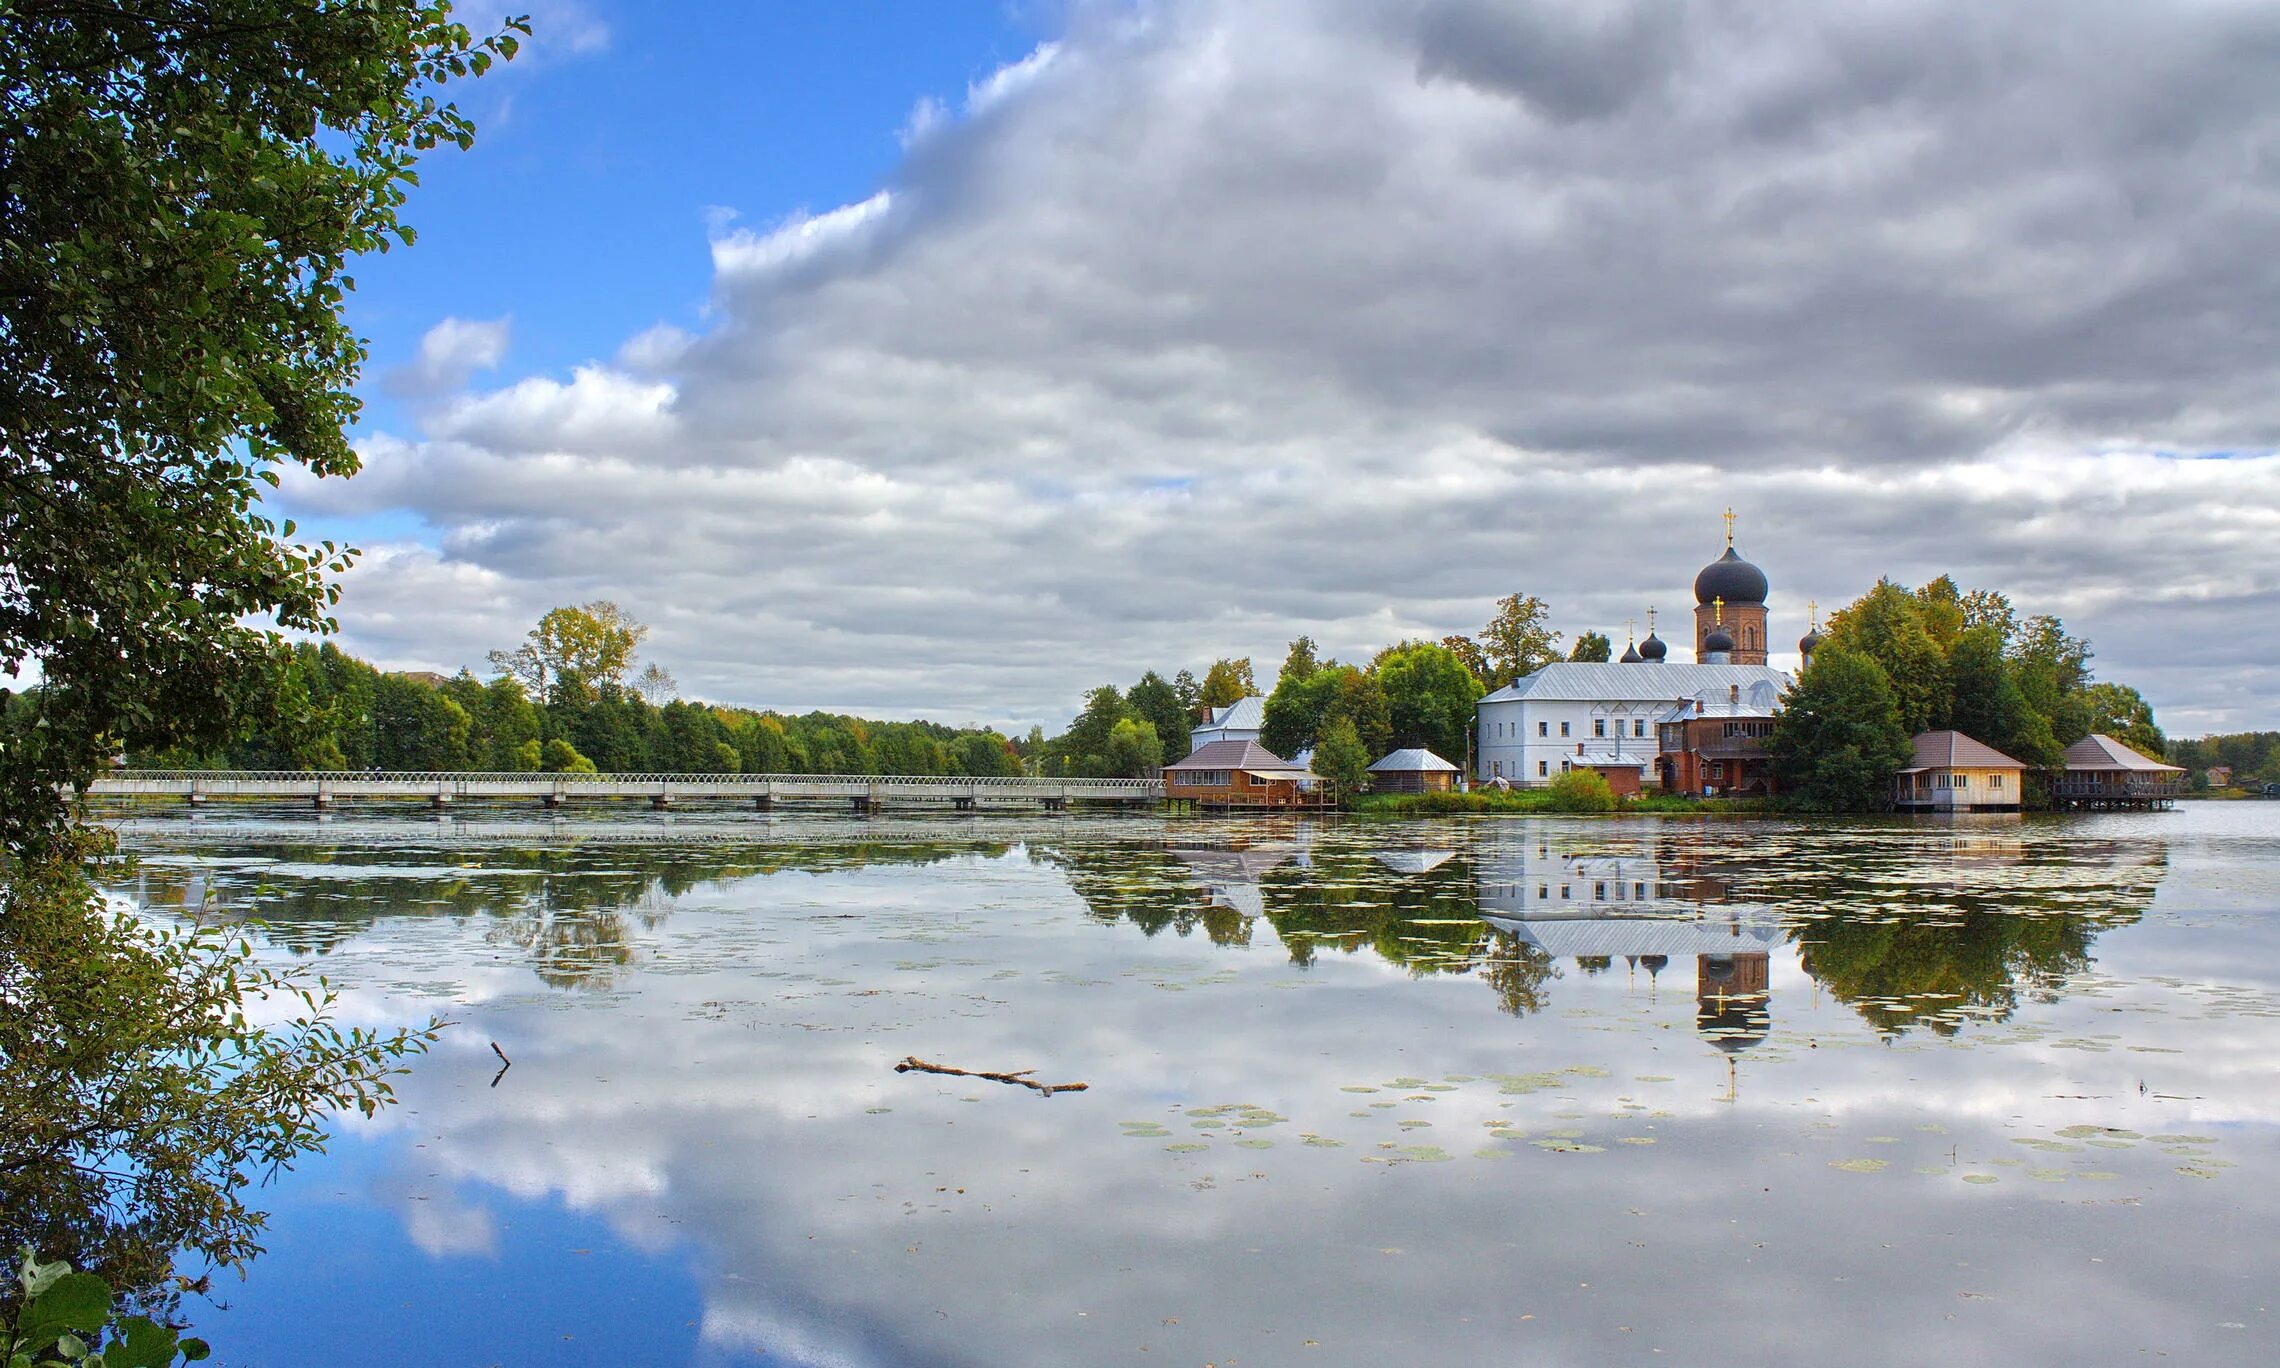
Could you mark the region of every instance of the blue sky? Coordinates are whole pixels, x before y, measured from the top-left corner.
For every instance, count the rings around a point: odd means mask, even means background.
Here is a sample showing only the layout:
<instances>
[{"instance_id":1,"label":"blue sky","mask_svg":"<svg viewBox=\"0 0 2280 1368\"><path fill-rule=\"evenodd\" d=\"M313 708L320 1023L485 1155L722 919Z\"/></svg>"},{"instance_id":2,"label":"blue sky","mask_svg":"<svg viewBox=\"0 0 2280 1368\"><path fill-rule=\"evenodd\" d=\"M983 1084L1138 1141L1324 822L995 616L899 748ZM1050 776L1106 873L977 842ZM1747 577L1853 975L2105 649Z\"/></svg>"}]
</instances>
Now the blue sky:
<instances>
[{"instance_id":1,"label":"blue sky","mask_svg":"<svg viewBox=\"0 0 2280 1368\"><path fill-rule=\"evenodd\" d=\"M534 15L538 30L524 57L459 90L459 102L478 120L478 143L470 153L432 153L407 211L418 244L362 264L350 319L373 348L366 386L369 426L405 421L384 380L441 317L514 318L509 370L556 372L613 352L625 338L657 322L702 326L712 278L707 229L720 211L753 226L866 198L892 173L901 157L900 132L920 99L958 100L970 84L1027 55L1040 39L1039 21L1003 0L857 0L847 3L625 5L587 2L574 11ZM485 9L462 7L462 18L480 30Z\"/></svg>"},{"instance_id":2,"label":"blue sky","mask_svg":"<svg viewBox=\"0 0 2280 1368\"><path fill-rule=\"evenodd\" d=\"M344 585L342 644L394 669L477 666L552 606L608 597L654 629L645 649L695 698L765 707L1057 728L1089 687L1249 655L1267 672L1300 633L1349 660L1406 638L1478 630L1503 594L1539 594L1566 635L1685 615L1693 573L1724 546L1720 509L1737 508L1739 547L1767 571L1777 641L1885 577L1998 589L2092 640L2102 678L2138 686L2179 734L2280 724L2269 650L2239 627L2280 613L2280 315L2269 247L2280 229L2280 8L1903 0L1862 8L1778 0L1743 11L1675 0L1084 0L654 7L552 0L524 57L461 92L481 131L474 152L431 156L408 210L419 245L366 265L351 317L372 343L362 475L344 486L288 478L283 511L368 551Z\"/></svg>"}]
</instances>

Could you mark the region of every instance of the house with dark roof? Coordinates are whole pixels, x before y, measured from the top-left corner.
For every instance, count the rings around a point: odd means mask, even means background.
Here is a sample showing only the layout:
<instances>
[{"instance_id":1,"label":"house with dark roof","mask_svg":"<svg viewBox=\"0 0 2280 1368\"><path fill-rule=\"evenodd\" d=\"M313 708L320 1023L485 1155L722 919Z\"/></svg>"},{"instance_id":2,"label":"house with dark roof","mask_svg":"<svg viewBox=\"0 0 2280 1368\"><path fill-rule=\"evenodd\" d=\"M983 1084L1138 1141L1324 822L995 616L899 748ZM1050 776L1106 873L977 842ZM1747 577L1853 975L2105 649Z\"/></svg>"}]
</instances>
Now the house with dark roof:
<instances>
[{"instance_id":1,"label":"house with dark roof","mask_svg":"<svg viewBox=\"0 0 2280 1368\"><path fill-rule=\"evenodd\" d=\"M1328 787L1303 767L1282 758L1252 740L1224 740L1207 743L1183 759L1162 769L1166 800L1191 802L1204 807L1296 807L1327 806L1332 797Z\"/></svg>"},{"instance_id":2,"label":"house with dark roof","mask_svg":"<svg viewBox=\"0 0 2280 1368\"><path fill-rule=\"evenodd\" d=\"M2053 788L2053 797L2061 807L2092 808L2143 808L2170 805L2186 786L2185 768L2152 759L2107 734L2094 733L2066 748L2062 770Z\"/></svg>"},{"instance_id":3,"label":"house with dark roof","mask_svg":"<svg viewBox=\"0 0 2280 1368\"><path fill-rule=\"evenodd\" d=\"M1922 732L1913 738L1913 752L1909 765L1897 772L1894 781L1894 806L1903 811L1937 812L2019 811L2022 805L2024 764L1956 730Z\"/></svg>"}]
</instances>

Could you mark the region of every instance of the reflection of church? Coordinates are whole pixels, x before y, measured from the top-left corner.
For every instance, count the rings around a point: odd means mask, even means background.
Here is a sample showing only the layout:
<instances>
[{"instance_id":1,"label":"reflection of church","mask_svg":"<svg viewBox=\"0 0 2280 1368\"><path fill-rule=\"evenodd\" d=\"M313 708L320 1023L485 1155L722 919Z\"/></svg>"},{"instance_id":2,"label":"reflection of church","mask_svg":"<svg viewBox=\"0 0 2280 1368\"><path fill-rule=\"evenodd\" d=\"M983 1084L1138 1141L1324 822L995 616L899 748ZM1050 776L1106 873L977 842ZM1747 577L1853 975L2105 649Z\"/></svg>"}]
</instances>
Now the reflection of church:
<instances>
[{"instance_id":1,"label":"reflection of church","mask_svg":"<svg viewBox=\"0 0 2280 1368\"><path fill-rule=\"evenodd\" d=\"M1668 865L1646 856L1580 856L1558 851L1543 842L1481 852L1477 890L1481 914L1494 928L1556 960L1570 960L1587 969L1619 958L1653 985L1672 962L1694 959L1697 1029L1704 1039L1730 1054L1763 1040L1770 1030L1770 953L1787 940L1787 927L1767 908L1731 902L1729 884L1697 869Z\"/></svg>"}]
</instances>

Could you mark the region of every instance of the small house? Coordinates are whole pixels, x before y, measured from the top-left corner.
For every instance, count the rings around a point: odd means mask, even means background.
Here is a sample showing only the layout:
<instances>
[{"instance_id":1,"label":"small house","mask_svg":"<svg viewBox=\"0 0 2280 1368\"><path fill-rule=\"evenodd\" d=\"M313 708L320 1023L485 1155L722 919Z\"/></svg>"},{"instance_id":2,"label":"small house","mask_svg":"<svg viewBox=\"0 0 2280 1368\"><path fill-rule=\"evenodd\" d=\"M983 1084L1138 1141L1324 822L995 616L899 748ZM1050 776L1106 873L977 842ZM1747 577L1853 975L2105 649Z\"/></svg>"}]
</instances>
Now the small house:
<instances>
[{"instance_id":1,"label":"small house","mask_svg":"<svg viewBox=\"0 0 2280 1368\"><path fill-rule=\"evenodd\" d=\"M2234 768L2228 765L2215 765L2206 768L2206 784L2212 788L2228 788L2233 784Z\"/></svg>"},{"instance_id":2,"label":"small house","mask_svg":"<svg viewBox=\"0 0 2280 1368\"><path fill-rule=\"evenodd\" d=\"M1898 772L1894 782L1894 805L1902 811L1933 812L2017 811L2021 808L2024 764L1956 730L1922 732L1913 738L1913 752L1909 765Z\"/></svg>"},{"instance_id":3,"label":"small house","mask_svg":"<svg viewBox=\"0 0 2280 1368\"><path fill-rule=\"evenodd\" d=\"M1408 748L1391 752L1368 767L1373 791L1381 793L1453 792L1459 770L1457 766L1426 748Z\"/></svg>"},{"instance_id":4,"label":"small house","mask_svg":"<svg viewBox=\"0 0 2280 1368\"><path fill-rule=\"evenodd\" d=\"M1220 740L1203 745L1184 759L1162 769L1167 800L1191 802L1206 807L1298 807L1319 805L1328 799L1328 785L1315 783L1315 777L1305 769L1270 752L1253 740Z\"/></svg>"},{"instance_id":5,"label":"small house","mask_svg":"<svg viewBox=\"0 0 2280 1368\"><path fill-rule=\"evenodd\" d=\"M2094 733L2069 746L2052 795L2061 806L2089 808L2144 808L2169 805L2185 787L2186 769L2149 758L2109 735Z\"/></svg>"}]
</instances>

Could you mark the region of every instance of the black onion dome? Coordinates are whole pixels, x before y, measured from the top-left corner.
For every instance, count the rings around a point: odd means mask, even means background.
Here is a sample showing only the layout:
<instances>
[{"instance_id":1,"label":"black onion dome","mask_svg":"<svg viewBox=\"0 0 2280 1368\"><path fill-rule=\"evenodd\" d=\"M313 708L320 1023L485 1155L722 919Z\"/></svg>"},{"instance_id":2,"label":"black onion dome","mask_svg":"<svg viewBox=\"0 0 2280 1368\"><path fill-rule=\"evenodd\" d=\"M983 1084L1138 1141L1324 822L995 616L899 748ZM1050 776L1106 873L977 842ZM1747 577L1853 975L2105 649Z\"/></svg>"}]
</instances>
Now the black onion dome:
<instances>
[{"instance_id":1,"label":"black onion dome","mask_svg":"<svg viewBox=\"0 0 2280 1368\"><path fill-rule=\"evenodd\" d=\"M1643 662L1659 662L1664 660L1668 649L1666 644L1657 636L1650 631L1650 635L1638 644L1638 652Z\"/></svg>"},{"instance_id":2,"label":"black onion dome","mask_svg":"<svg viewBox=\"0 0 2280 1368\"><path fill-rule=\"evenodd\" d=\"M1698 604L1709 604L1718 598L1729 604L1763 604L1769 592L1769 583L1763 571L1743 558L1729 545L1723 556L1703 569L1694 581L1694 592Z\"/></svg>"},{"instance_id":3,"label":"black onion dome","mask_svg":"<svg viewBox=\"0 0 2280 1368\"><path fill-rule=\"evenodd\" d=\"M1724 625L1714 625L1703 641L1703 649L1705 653L1730 653L1734 648L1734 640Z\"/></svg>"},{"instance_id":4,"label":"black onion dome","mask_svg":"<svg viewBox=\"0 0 2280 1368\"><path fill-rule=\"evenodd\" d=\"M1823 639L1822 635L1816 630L1810 630L1807 635L1800 639L1798 643L1798 648L1801 655L1810 655L1816 652Z\"/></svg>"},{"instance_id":5,"label":"black onion dome","mask_svg":"<svg viewBox=\"0 0 2280 1368\"><path fill-rule=\"evenodd\" d=\"M1636 644L1627 644L1625 652L1620 659L1619 663L1642 663L1642 658Z\"/></svg>"}]
</instances>

